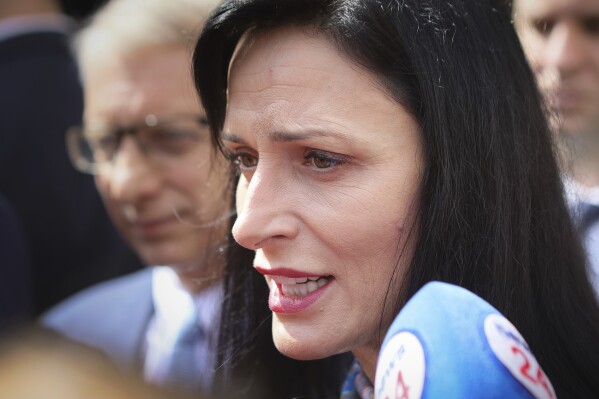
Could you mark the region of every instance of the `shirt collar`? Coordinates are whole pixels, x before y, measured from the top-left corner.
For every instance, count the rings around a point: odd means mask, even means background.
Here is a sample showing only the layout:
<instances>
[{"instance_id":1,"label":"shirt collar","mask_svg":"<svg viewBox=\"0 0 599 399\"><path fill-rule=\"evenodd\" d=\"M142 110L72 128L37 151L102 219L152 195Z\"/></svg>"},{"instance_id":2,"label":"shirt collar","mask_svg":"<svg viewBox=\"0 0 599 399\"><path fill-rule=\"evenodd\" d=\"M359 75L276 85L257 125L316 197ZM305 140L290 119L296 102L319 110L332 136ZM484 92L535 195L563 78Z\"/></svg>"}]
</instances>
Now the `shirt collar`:
<instances>
[{"instance_id":1,"label":"shirt collar","mask_svg":"<svg viewBox=\"0 0 599 399\"><path fill-rule=\"evenodd\" d=\"M180 326L191 318L195 316L204 331L215 331L218 324L222 298L222 284L216 284L197 294L193 294L186 290L172 267L158 266L152 269L152 293L156 318L163 321L162 325L168 328L167 335L174 337L179 332Z\"/></svg>"},{"instance_id":2,"label":"shirt collar","mask_svg":"<svg viewBox=\"0 0 599 399\"><path fill-rule=\"evenodd\" d=\"M355 359L350 370L347 374L341 389L341 399L374 399L374 389L373 385L363 371L360 364L357 359Z\"/></svg>"},{"instance_id":3,"label":"shirt collar","mask_svg":"<svg viewBox=\"0 0 599 399\"><path fill-rule=\"evenodd\" d=\"M582 202L592 205L599 206L599 186L592 187L588 187L581 184L569 177L565 177L563 181L566 198L569 204L573 205L578 204Z\"/></svg>"}]
</instances>

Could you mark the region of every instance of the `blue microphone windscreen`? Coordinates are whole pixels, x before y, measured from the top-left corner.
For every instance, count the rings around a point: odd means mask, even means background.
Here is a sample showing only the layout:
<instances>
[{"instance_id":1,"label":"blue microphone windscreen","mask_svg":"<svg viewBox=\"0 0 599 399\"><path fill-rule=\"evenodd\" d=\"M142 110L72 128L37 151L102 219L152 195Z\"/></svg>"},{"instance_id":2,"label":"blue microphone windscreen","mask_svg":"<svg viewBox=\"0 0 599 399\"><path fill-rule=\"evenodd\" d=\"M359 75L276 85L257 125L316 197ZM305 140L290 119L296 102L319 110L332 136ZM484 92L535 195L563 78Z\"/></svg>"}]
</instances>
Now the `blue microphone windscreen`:
<instances>
[{"instance_id":1,"label":"blue microphone windscreen","mask_svg":"<svg viewBox=\"0 0 599 399\"><path fill-rule=\"evenodd\" d=\"M515 327L491 305L468 290L447 283L433 282L427 284L412 297L396 317L386 335L378 357L375 384L375 399L404 399L421 398L425 399L482 398L525 398L552 399L556 397L553 387L531 352L529 347Z\"/></svg>"}]
</instances>

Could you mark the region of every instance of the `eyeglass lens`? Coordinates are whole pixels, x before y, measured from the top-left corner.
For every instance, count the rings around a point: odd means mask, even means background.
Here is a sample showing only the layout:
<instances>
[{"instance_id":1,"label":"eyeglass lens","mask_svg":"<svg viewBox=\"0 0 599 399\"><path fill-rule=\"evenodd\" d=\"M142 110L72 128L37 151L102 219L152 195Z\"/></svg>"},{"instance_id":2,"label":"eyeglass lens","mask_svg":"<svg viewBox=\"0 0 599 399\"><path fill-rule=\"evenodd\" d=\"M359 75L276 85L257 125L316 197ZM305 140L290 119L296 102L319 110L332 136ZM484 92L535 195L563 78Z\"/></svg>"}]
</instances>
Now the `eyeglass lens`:
<instances>
[{"instance_id":1,"label":"eyeglass lens","mask_svg":"<svg viewBox=\"0 0 599 399\"><path fill-rule=\"evenodd\" d=\"M118 153L126 136L131 136L137 143L141 151L148 157L160 161L166 161L179 158L203 145L209 145L207 124L204 119L194 118L181 118L157 121L149 127L145 124L121 129L98 131L85 131L83 139L87 143L88 150L81 151L81 155L87 158L90 163L101 164L111 162Z\"/></svg>"}]
</instances>

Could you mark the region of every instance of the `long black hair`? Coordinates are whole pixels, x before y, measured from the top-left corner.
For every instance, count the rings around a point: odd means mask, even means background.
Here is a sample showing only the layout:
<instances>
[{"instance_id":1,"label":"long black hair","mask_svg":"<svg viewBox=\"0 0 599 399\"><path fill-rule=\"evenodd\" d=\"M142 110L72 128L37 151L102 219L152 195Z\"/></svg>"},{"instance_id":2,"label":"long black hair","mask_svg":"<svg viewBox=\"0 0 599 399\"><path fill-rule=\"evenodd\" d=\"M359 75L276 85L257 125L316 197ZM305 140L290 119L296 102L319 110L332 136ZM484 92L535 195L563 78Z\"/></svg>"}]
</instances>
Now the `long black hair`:
<instances>
[{"instance_id":1,"label":"long black hair","mask_svg":"<svg viewBox=\"0 0 599 399\"><path fill-rule=\"evenodd\" d=\"M434 279L460 285L489 301L518 327L553 383L559 397L599 397L599 308L587 275L585 257L565 206L554 150L540 96L511 23L509 8L505 1L479 0L226 0L208 21L194 53L195 79L217 144L225 118L228 65L242 34L292 24L304 26L327 36L347 58L371 71L393 98L417 118L420 124L425 166L419 202L416 248L396 304L397 311L424 284ZM238 280L229 286L231 310L245 311L245 323L251 322L264 294L260 290L241 294L242 281L252 281L251 257L246 255L243 260L229 264L229 279ZM223 338L242 343L241 329Z\"/></svg>"}]
</instances>

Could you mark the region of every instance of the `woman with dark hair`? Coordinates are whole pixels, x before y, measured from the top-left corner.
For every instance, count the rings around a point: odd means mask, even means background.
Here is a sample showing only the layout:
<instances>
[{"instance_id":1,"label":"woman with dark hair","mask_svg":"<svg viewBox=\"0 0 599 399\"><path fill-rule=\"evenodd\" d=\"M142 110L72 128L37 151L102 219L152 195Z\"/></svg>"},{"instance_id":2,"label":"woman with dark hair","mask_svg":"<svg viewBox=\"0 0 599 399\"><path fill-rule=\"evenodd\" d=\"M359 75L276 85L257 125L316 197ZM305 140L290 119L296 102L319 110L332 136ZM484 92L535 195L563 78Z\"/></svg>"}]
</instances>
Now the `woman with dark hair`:
<instances>
[{"instance_id":1,"label":"woman with dark hair","mask_svg":"<svg viewBox=\"0 0 599 399\"><path fill-rule=\"evenodd\" d=\"M236 367L223 367L233 374L248 372L260 352L261 324L265 322L265 289L252 266L267 278L274 344L281 353L296 359L318 359L351 350L361 365L365 379L372 381L381 340L395 314L418 289L433 279L463 286L491 303L519 328L561 397L599 397L599 309L586 273L584 257L565 207L549 132L535 84L510 21L509 10L483 1L445 0L296 0L225 1L209 20L193 55L195 77L216 143L228 154L239 174L234 239L242 246L256 253L229 258L227 311L240 317L223 320L221 342L229 345L223 359L237 359ZM238 348L256 356L235 356ZM270 361L271 354L264 354L261 361Z\"/></svg>"}]
</instances>

